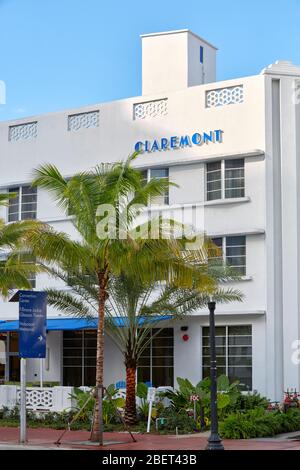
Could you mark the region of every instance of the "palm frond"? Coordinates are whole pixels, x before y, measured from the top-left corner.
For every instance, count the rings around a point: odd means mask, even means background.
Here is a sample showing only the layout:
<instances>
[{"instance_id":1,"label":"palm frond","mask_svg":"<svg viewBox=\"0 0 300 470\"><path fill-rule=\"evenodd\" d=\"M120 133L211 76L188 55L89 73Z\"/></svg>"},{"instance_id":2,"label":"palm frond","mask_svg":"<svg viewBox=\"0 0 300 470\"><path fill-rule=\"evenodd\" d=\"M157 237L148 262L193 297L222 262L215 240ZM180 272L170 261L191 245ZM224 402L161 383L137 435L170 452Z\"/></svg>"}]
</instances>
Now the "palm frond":
<instances>
[{"instance_id":1,"label":"palm frond","mask_svg":"<svg viewBox=\"0 0 300 470\"><path fill-rule=\"evenodd\" d=\"M62 312L73 317L83 318L90 319L94 319L95 315L93 311L89 309L85 302L76 297L70 293L55 289L49 289L44 290L47 292L47 298L48 304L52 306Z\"/></svg>"}]
</instances>

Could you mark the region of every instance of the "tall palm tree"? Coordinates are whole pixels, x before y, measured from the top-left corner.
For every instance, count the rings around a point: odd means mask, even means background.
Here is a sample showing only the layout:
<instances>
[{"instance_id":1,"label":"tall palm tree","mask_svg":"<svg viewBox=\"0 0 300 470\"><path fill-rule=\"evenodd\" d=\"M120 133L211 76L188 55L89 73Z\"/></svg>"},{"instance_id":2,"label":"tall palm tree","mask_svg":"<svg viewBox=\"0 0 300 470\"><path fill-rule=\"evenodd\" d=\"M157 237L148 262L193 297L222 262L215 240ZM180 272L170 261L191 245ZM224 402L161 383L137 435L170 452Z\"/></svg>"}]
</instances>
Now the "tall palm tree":
<instances>
[{"instance_id":1,"label":"tall palm tree","mask_svg":"<svg viewBox=\"0 0 300 470\"><path fill-rule=\"evenodd\" d=\"M167 236L163 237L147 238L147 230L153 228L150 222L136 227L141 208L147 206L150 198L164 194L170 183L165 180L154 179L145 185L140 172L133 168L131 164L138 154L134 154L125 161L112 164L103 164L88 172L82 172L70 178L64 178L57 168L51 165L44 165L35 170L33 184L49 191L61 207L72 214L72 221L78 233L79 239L74 241L66 234L45 226L37 233L32 233L29 239L33 254L42 263L53 265L67 272L93 275L96 279L98 324L97 335L96 376L96 388L101 391L103 384L104 338L104 328L105 308L108 296L108 283L112 275L118 276L125 268L127 273L137 276L144 281L150 282L166 279L170 282L187 287L196 282L207 287L214 288L214 282L209 276L197 275L195 266L205 262L206 252L202 246L197 249L185 250L185 240ZM96 407L95 418L91 437L93 441L103 442L102 424L99 418L101 411ZM167 231L173 233L176 224L165 224L160 220L158 224L158 232ZM114 215L116 224L112 223ZM109 211L113 208L113 216Z\"/></svg>"},{"instance_id":2,"label":"tall palm tree","mask_svg":"<svg viewBox=\"0 0 300 470\"><path fill-rule=\"evenodd\" d=\"M6 298L12 289L31 289L32 285L28 279L32 273L39 272L39 268L30 255L27 242L27 238L29 234L34 232L42 227L42 224L37 221L19 221L6 224L4 219L0 218L0 295ZM12 194L0 194L0 207L7 206L9 199L15 196Z\"/></svg>"},{"instance_id":3,"label":"tall palm tree","mask_svg":"<svg viewBox=\"0 0 300 470\"><path fill-rule=\"evenodd\" d=\"M105 314L105 333L112 339L123 355L126 372L126 393L125 420L127 424L135 424L137 415L136 410L136 373L142 353L149 346L151 330L156 329L156 333L152 337L160 333L162 321L167 319L170 323L206 306L210 297L204 286L202 290L194 288L188 289L181 289L175 286L154 282L142 282L140 278L123 272L118 276L111 276L108 285L108 296ZM73 316L93 318L97 311L97 289L95 289L95 279L77 273L67 278L64 272L54 270L53 275L68 283L72 290L71 292L66 292L56 289L47 289L49 304L62 311ZM225 289L217 287L217 283L230 280L233 275L228 272L224 273L220 268L211 273L216 281L216 288L213 295L215 300L219 303L225 303L242 300L243 296L239 291L229 288ZM205 275L210 268L204 264L201 269Z\"/></svg>"}]
</instances>

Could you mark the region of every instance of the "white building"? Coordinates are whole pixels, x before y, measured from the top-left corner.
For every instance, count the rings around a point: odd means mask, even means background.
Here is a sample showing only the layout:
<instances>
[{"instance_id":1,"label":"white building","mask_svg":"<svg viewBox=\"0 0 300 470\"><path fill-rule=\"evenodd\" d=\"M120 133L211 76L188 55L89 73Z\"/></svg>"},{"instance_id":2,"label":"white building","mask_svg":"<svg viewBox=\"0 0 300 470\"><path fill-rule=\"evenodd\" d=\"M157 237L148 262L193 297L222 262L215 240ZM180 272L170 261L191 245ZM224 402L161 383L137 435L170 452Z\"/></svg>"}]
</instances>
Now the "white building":
<instances>
[{"instance_id":1,"label":"white building","mask_svg":"<svg viewBox=\"0 0 300 470\"><path fill-rule=\"evenodd\" d=\"M300 107L296 97L300 92L300 68L288 62L279 62L264 69L259 75L216 83L216 48L190 31L184 30L142 36L143 69L142 96L13 121L0 123L0 190L19 190L19 197L3 215L9 221L30 217L35 217L75 236L71 220L57 208L46 192L29 188L33 168L43 163L52 162L67 176L94 166L100 162L124 159L136 147L143 151L135 163L150 176L168 177L180 187L171 189L158 210L167 213L170 205L180 214L182 205L189 206L190 222L193 210L203 215L206 232L224 247L224 256L239 269L244 278L235 286L245 293L245 302L218 306L216 314L220 371L239 378L246 388L259 391L272 399L281 400L283 391L289 387L300 389L300 367L292 358L296 341L300 338L300 302L298 290L300 283L300 204L298 182L300 174ZM176 385L176 376L185 377L196 383L208 370L207 329L208 313L200 311L181 322L166 326L165 336L151 346L151 357L144 360L138 377L155 385ZM67 385L89 385L95 372L91 350L95 347L94 331L52 331L48 332L44 379ZM1 341L0 379L18 380L18 365L16 333L9 333L6 345ZM125 380L125 372L121 355L111 342L106 340L105 384ZM18 319L18 305L2 301L0 305L0 320ZM39 380L38 360L30 360L28 381ZM40 289L53 284L53 280L38 276L35 288ZM59 313L49 308L48 318L59 318ZM184 341L182 327L188 327L189 341ZM166 348L162 358L161 345ZM7 323L0 328L6 332Z\"/></svg>"}]
</instances>

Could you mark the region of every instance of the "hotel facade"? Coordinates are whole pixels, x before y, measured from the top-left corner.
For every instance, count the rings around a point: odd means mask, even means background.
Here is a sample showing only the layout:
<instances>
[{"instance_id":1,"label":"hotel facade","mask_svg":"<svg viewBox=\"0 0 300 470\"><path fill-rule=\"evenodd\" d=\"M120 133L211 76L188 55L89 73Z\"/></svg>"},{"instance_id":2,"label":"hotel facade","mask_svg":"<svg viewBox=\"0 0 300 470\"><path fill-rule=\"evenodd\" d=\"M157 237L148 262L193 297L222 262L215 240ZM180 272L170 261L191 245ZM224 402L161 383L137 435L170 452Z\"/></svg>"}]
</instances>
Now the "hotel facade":
<instances>
[{"instance_id":1,"label":"hotel facade","mask_svg":"<svg viewBox=\"0 0 300 470\"><path fill-rule=\"evenodd\" d=\"M114 162L125 158L136 149L141 152L135 163L148 180L154 177L167 178L178 185L153 204L151 209L166 216L172 215L205 231L223 250L223 258L239 272L241 280L232 286L242 291L246 297L243 302L216 306L217 352L219 372L240 380L244 390L256 390L274 400L281 400L284 390L293 387L300 391L300 365L296 359L300 336L300 188L298 184L300 173L300 68L288 62L278 62L264 69L259 75L216 82L216 48L189 30L142 35L142 96L0 123L0 190L17 192L18 196L0 214L7 222L35 218L51 224L55 229L77 236L70 217L57 207L47 192L30 187L33 169L44 163L55 164L66 177L104 162ZM165 322L163 331L151 344L141 361L137 378L157 386L176 386L176 377L187 378L195 383L209 373L208 312L203 309L175 323ZM77 328L59 312L48 307L47 358L43 361L44 380L66 385L94 385L96 330ZM1 300L0 308L0 382L19 380L18 336L17 332L18 304ZM125 370L121 353L109 338L105 338L105 384L125 381ZM38 381L40 372L39 361L31 358L28 362L28 381ZM37 290L59 284L44 274L31 281Z\"/></svg>"}]
</instances>

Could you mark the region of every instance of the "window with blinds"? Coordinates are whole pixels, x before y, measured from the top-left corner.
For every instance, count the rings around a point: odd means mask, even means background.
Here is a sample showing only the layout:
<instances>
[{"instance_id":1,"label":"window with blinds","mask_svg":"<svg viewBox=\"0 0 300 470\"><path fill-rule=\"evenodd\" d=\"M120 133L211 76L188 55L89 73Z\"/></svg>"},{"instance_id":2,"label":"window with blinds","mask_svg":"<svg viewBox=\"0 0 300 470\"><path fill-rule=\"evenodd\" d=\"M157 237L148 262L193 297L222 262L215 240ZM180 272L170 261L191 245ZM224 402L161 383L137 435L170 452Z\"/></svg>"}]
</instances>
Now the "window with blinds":
<instances>
[{"instance_id":1,"label":"window with blinds","mask_svg":"<svg viewBox=\"0 0 300 470\"><path fill-rule=\"evenodd\" d=\"M251 391L253 387L252 382L252 325L244 325L242 326L216 326L216 344L217 366L218 376L226 374L232 383L237 380L239 381L241 390L246 391ZM203 378L210 376L210 353L209 326L202 328L202 366Z\"/></svg>"},{"instance_id":2,"label":"window with blinds","mask_svg":"<svg viewBox=\"0 0 300 470\"><path fill-rule=\"evenodd\" d=\"M245 164L244 159L234 159L232 160L224 160L216 162L211 162L206 165L206 197L207 201L211 201L225 199L245 198Z\"/></svg>"},{"instance_id":3,"label":"window with blinds","mask_svg":"<svg viewBox=\"0 0 300 470\"><path fill-rule=\"evenodd\" d=\"M37 188L29 186L21 186L17 187L9 188L9 194L16 196L11 198L9 202L8 213L8 222L13 222L17 221L24 220L36 219L37 215Z\"/></svg>"}]
</instances>

